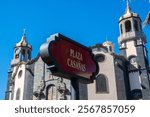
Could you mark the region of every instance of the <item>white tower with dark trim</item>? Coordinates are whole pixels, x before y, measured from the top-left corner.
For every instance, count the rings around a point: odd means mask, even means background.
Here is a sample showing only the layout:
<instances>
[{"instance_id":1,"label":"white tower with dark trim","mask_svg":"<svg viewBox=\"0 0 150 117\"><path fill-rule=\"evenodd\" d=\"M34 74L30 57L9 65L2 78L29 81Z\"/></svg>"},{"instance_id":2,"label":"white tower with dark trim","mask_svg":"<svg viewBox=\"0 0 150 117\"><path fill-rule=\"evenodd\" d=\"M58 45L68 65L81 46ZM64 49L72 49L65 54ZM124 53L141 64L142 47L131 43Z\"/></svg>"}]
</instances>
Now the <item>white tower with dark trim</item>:
<instances>
[{"instance_id":1,"label":"white tower with dark trim","mask_svg":"<svg viewBox=\"0 0 150 117\"><path fill-rule=\"evenodd\" d=\"M18 42L14 48L14 57L12 61L11 62L11 68L9 72L8 84L6 94L6 99L11 100L25 100L32 99L32 95L29 95L33 92L30 86L32 86L33 81L32 77L26 75L28 71L31 75L32 71L32 66L26 64L31 60L31 53L32 49L31 45L29 45L26 39L25 31L22 37L20 42Z\"/></svg>"},{"instance_id":2,"label":"white tower with dark trim","mask_svg":"<svg viewBox=\"0 0 150 117\"><path fill-rule=\"evenodd\" d=\"M118 38L118 42L120 46L120 54L126 58L128 62L127 69L128 69L130 86L130 91L131 99L150 99L150 90L149 81L148 68L149 64L148 61L147 50L145 46L146 42L146 38L142 30L141 21L141 20L138 14L131 11L131 9L128 3L127 2L127 7L124 15L120 17L119 22L120 31L120 35Z\"/></svg>"}]
</instances>

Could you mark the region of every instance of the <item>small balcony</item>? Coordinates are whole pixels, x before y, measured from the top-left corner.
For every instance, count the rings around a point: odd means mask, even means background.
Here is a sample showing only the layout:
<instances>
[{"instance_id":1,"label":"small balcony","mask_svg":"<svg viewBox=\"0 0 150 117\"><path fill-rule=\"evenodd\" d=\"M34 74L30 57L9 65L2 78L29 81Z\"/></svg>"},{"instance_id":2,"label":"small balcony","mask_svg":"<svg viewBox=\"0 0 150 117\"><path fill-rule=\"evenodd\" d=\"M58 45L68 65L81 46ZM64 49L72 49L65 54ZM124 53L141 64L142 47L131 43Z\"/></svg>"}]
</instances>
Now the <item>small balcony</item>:
<instances>
[{"instance_id":1,"label":"small balcony","mask_svg":"<svg viewBox=\"0 0 150 117\"><path fill-rule=\"evenodd\" d=\"M134 40L140 38L146 43L146 37L144 33L142 32L136 31L132 31L134 32L128 32L124 34L121 34L118 38L118 43L120 44L125 41Z\"/></svg>"}]
</instances>

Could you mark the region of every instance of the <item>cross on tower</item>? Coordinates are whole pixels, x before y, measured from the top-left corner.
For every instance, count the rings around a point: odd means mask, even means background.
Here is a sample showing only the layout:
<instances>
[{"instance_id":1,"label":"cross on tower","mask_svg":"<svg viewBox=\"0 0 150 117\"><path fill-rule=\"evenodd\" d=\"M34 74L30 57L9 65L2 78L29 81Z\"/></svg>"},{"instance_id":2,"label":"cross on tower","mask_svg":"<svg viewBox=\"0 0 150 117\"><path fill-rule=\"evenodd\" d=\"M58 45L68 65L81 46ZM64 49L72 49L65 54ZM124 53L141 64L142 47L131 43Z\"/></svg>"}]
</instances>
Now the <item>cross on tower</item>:
<instances>
[{"instance_id":1,"label":"cross on tower","mask_svg":"<svg viewBox=\"0 0 150 117\"><path fill-rule=\"evenodd\" d=\"M129 2L132 0L126 0L126 4L129 5Z\"/></svg>"},{"instance_id":2,"label":"cross on tower","mask_svg":"<svg viewBox=\"0 0 150 117\"><path fill-rule=\"evenodd\" d=\"M26 29L23 29L23 36L26 36Z\"/></svg>"},{"instance_id":3,"label":"cross on tower","mask_svg":"<svg viewBox=\"0 0 150 117\"><path fill-rule=\"evenodd\" d=\"M125 1L128 6L131 1L132 0L130 0L123 0Z\"/></svg>"}]
</instances>

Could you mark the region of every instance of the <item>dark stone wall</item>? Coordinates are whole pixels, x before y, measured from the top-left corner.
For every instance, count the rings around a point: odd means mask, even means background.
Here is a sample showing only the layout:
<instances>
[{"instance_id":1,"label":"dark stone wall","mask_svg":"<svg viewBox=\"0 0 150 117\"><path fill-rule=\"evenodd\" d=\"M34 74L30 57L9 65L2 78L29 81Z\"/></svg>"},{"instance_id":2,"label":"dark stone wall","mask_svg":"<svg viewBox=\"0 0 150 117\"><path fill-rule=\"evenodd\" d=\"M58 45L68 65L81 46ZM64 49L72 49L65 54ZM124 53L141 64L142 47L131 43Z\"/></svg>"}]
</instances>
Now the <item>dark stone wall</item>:
<instances>
[{"instance_id":1,"label":"dark stone wall","mask_svg":"<svg viewBox=\"0 0 150 117\"><path fill-rule=\"evenodd\" d=\"M79 100L88 100L88 94L87 89L88 91L87 87L87 84L79 83Z\"/></svg>"},{"instance_id":2,"label":"dark stone wall","mask_svg":"<svg viewBox=\"0 0 150 117\"><path fill-rule=\"evenodd\" d=\"M125 67L123 65L123 61L121 60L117 61L116 59L115 61L115 68L116 80L116 84L117 92L118 100L126 100L127 98L127 91L126 87L129 87L125 85L127 84L125 82L127 81L124 81L128 79L125 74L126 70L125 72Z\"/></svg>"},{"instance_id":3,"label":"dark stone wall","mask_svg":"<svg viewBox=\"0 0 150 117\"><path fill-rule=\"evenodd\" d=\"M12 70L10 69L8 72L7 86L5 94L5 100L9 100L10 93L12 92L12 88L11 90L12 84L11 78L12 74Z\"/></svg>"},{"instance_id":4,"label":"dark stone wall","mask_svg":"<svg viewBox=\"0 0 150 117\"><path fill-rule=\"evenodd\" d=\"M143 48L144 50L143 46L138 46L136 47L137 53L137 61L141 68L145 68L146 67L145 62L144 52Z\"/></svg>"},{"instance_id":5,"label":"dark stone wall","mask_svg":"<svg viewBox=\"0 0 150 117\"><path fill-rule=\"evenodd\" d=\"M34 81L33 83L34 75L34 64L30 64L32 65L26 65L25 72L25 76L24 91L23 100L32 100L33 94L33 87L34 83L33 85Z\"/></svg>"},{"instance_id":6,"label":"dark stone wall","mask_svg":"<svg viewBox=\"0 0 150 117\"><path fill-rule=\"evenodd\" d=\"M126 48L122 49L120 49L120 55L126 57Z\"/></svg>"}]
</instances>

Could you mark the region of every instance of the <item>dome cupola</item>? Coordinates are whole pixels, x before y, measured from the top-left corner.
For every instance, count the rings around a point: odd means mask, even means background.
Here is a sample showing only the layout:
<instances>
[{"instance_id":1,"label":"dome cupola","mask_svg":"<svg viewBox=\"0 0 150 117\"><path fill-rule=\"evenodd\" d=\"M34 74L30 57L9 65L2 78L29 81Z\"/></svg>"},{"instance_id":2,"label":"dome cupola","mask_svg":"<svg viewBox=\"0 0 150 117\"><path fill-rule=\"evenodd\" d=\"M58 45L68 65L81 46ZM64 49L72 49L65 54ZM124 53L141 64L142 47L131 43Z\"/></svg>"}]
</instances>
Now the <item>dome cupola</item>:
<instances>
[{"instance_id":1,"label":"dome cupola","mask_svg":"<svg viewBox=\"0 0 150 117\"><path fill-rule=\"evenodd\" d=\"M31 60L31 53L32 49L31 45L29 45L26 39L26 35L25 30L21 39L20 42L17 43L14 48L14 58L11 63L13 65L15 65L19 63L20 62L27 62Z\"/></svg>"}]
</instances>

